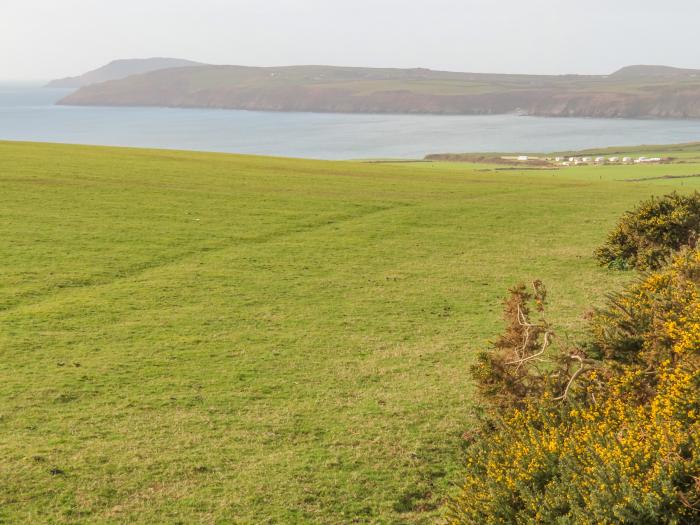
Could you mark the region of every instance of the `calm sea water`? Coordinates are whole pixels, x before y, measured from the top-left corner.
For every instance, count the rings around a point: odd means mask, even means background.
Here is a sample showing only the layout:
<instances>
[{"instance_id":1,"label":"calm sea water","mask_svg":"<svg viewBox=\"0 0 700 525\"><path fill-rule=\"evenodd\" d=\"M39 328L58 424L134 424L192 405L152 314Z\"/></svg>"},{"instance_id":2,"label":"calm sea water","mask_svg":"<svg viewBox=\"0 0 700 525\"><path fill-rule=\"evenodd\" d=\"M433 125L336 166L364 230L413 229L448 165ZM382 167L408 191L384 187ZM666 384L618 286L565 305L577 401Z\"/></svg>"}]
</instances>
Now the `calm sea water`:
<instances>
[{"instance_id":1,"label":"calm sea water","mask_svg":"<svg viewBox=\"0 0 700 525\"><path fill-rule=\"evenodd\" d=\"M0 84L0 139L200 150L326 159L378 158L419 158L429 153L442 152L511 151L542 152L616 145L656 144L700 141L700 120L550 119L510 115L492 116L445 116L365 115L255 112L226 110L151 108L64 107L53 104L70 91L33 86Z\"/></svg>"}]
</instances>

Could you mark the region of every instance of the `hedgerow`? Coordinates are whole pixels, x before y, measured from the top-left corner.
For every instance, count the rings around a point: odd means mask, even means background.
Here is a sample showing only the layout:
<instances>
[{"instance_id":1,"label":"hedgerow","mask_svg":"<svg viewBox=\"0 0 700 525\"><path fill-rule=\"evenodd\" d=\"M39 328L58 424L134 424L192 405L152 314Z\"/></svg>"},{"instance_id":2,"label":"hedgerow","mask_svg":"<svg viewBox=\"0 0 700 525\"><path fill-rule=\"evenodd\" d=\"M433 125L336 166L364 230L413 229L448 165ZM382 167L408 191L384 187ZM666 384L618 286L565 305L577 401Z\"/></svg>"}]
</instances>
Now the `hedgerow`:
<instances>
[{"instance_id":1,"label":"hedgerow","mask_svg":"<svg viewBox=\"0 0 700 525\"><path fill-rule=\"evenodd\" d=\"M533 523L588 524L612 523L689 525L700 523L700 250L687 249L676 255L669 266L641 278L609 298L606 307L591 315L589 340L579 348L553 347L550 326L541 318L533 322L528 304L543 304L542 284L536 284L531 293L518 286L506 302L507 329L492 351L483 354L474 370L483 397L492 409L481 432L474 435L467 449L467 466L460 491L448 502L448 524L520 524ZM545 309L534 309L542 317Z\"/></svg>"}]
</instances>

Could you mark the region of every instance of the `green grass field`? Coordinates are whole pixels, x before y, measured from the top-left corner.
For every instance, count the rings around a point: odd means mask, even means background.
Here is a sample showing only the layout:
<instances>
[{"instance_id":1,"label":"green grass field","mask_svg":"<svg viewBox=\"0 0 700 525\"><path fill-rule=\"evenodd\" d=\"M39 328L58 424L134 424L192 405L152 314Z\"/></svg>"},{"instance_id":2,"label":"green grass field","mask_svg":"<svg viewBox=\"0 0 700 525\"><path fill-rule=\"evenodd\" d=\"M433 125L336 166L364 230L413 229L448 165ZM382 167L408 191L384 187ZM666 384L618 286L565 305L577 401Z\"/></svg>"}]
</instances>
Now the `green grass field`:
<instances>
[{"instance_id":1,"label":"green grass field","mask_svg":"<svg viewBox=\"0 0 700 525\"><path fill-rule=\"evenodd\" d=\"M539 171L498 171L491 165L424 163L378 164L292 160L217 154L0 142L0 523L431 523L440 515L442 501L460 477L462 433L470 428L473 389L467 370L474 357L499 331L500 301L509 285L537 277L549 284L552 316L561 334L576 338L586 308L602 301L602 292L632 277L597 268L591 254L622 212L651 194L700 188L700 178L630 182L625 180L700 173L700 162L657 166L608 166Z\"/></svg>"}]
</instances>

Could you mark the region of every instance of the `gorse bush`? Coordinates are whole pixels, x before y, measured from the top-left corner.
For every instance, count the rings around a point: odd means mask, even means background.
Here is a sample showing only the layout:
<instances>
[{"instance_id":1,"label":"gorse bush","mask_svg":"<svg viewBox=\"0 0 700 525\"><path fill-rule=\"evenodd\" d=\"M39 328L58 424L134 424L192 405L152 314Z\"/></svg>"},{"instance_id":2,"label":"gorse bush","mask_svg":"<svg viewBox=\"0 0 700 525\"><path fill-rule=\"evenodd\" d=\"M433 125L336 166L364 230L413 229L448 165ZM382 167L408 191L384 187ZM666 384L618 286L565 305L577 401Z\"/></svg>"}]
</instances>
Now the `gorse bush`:
<instances>
[{"instance_id":1,"label":"gorse bush","mask_svg":"<svg viewBox=\"0 0 700 525\"><path fill-rule=\"evenodd\" d=\"M637 403L635 391L641 371L622 376L613 382L606 397L588 405L553 405L545 398L541 406L531 402L525 409L511 411L493 433L475 442L469 450L466 473L461 491L450 503L448 522L452 524L501 524L532 523L591 524L614 523L653 524L690 524L699 522L700 488L697 481L700 474L700 404L697 393L700 383L699 374L680 368L667 368L661 373L656 391L650 403Z\"/></svg>"},{"instance_id":2,"label":"gorse bush","mask_svg":"<svg viewBox=\"0 0 700 525\"><path fill-rule=\"evenodd\" d=\"M673 364L686 352L680 353L678 345L683 343L688 351L700 340L700 298L698 288L700 281L700 250L686 249L677 254L670 265L643 278L627 287L623 292L609 295L606 307L595 312L590 323L591 340L588 349L611 362L617 362L654 370L658 368L660 363L668 360Z\"/></svg>"},{"instance_id":3,"label":"gorse bush","mask_svg":"<svg viewBox=\"0 0 700 525\"><path fill-rule=\"evenodd\" d=\"M594 313L590 320L590 336L583 350L538 346L522 335L500 338L498 342L511 341L521 359L508 358L502 343L481 358L475 370L483 397L496 396L487 431L475 435L467 450L467 467L460 492L449 502L447 522L451 524L518 524L533 523L588 524L612 523L689 525L700 523L700 250L687 249L676 255L668 267L648 274L608 299L606 307ZM512 317L513 305L526 304L538 295L517 287L506 302L506 318ZM529 369L528 389L498 386L514 379L519 386L524 367ZM542 319L537 323L540 344L550 326ZM515 307L521 313L518 325L529 326L528 309ZM514 327L509 323L505 334L513 334ZM542 359L538 371L531 365Z\"/></svg>"},{"instance_id":4,"label":"gorse bush","mask_svg":"<svg viewBox=\"0 0 700 525\"><path fill-rule=\"evenodd\" d=\"M528 398L541 395L545 389L546 376L538 366L545 361L545 353L553 337L544 316L546 289L540 281L534 281L531 292L523 283L511 289L504 305L504 319L507 328L494 344L492 351L480 353L477 357L477 363L471 367L471 373L475 377L482 399L492 405L503 408L523 405ZM538 320L532 320L533 312L540 316Z\"/></svg>"},{"instance_id":5,"label":"gorse bush","mask_svg":"<svg viewBox=\"0 0 700 525\"><path fill-rule=\"evenodd\" d=\"M478 355L476 364L470 368L482 401L495 412L510 408L523 408L529 401L539 399L546 394L555 399L573 398L580 394L582 386L589 384L591 376L596 378L595 383L599 384L602 370L596 375L590 375L592 371L599 369L595 360L588 358L584 352L577 348L552 348L555 336L545 317L546 289L542 281L534 281L530 291L523 283L511 289L504 303L505 332L493 343L493 348Z\"/></svg>"},{"instance_id":6,"label":"gorse bush","mask_svg":"<svg viewBox=\"0 0 700 525\"><path fill-rule=\"evenodd\" d=\"M640 270L657 269L661 267L673 252L685 246L694 246L700 229L700 194L696 192L689 195L680 195L675 192L660 198L652 198L641 203L633 210L623 215L615 228L609 235L605 244L596 250L595 255L601 265L619 269L635 268Z\"/></svg>"}]
</instances>

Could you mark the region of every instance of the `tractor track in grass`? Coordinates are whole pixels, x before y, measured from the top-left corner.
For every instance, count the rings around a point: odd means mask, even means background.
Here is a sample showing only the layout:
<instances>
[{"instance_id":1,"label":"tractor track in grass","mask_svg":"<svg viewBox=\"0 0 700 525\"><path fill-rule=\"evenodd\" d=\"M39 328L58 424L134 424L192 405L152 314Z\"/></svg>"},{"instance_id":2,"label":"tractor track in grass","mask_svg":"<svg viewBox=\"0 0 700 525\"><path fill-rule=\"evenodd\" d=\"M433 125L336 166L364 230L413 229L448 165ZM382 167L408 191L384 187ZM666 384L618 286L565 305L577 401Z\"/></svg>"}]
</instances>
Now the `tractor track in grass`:
<instances>
[{"instance_id":1,"label":"tractor track in grass","mask_svg":"<svg viewBox=\"0 0 700 525\"><path fill-rule=\"evenodd\" d=\"M0 316L21 308L35 306L49 298L54 298L58 293L81 289L108 286L120 281L133 278L155 269L161 269L171 265L181 263L192 257L200 255L209 255L229 249L237 245L228 242L215 246L208 246L195 250L190 250L177 256L153 260L127 268L110 278L103 279L86 277L62 282L44 290L25 294L15 298L15 303L0 305ZM244 237L237 239L236 243L242 245L263 244L287 237L303 234L326 227L335 226L381 213L386 212L414 205L409 203L394 203L389 206L376 206L357 214L341 214L311 223L301 224L291 228L269 232L253 237ZM23 303L22 299L31 299Z\"/></svg>"},{"instance_id":2,"label":"tractor track in grass","mask_svg":"<svg viewBox=\"0 0 700 525\"><path fill-rule=\"evenodd\" d=\"M657 180L687 179L688 178L696 178L700 177L700 174L692 174L690 175L668 175L652 177L641 178L629 179L618 179L618 181L623 182L643 182Z\"/></svg>"}]
</instances>

